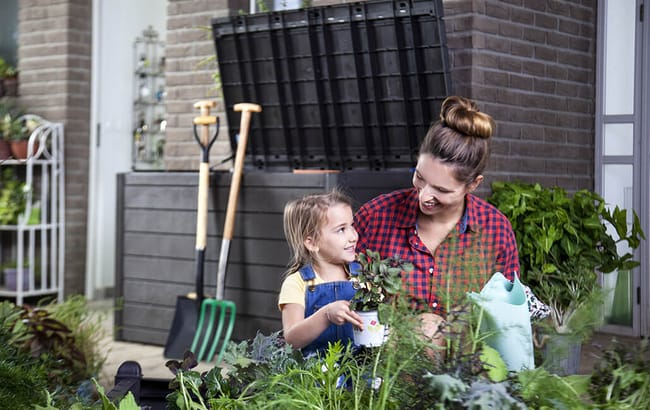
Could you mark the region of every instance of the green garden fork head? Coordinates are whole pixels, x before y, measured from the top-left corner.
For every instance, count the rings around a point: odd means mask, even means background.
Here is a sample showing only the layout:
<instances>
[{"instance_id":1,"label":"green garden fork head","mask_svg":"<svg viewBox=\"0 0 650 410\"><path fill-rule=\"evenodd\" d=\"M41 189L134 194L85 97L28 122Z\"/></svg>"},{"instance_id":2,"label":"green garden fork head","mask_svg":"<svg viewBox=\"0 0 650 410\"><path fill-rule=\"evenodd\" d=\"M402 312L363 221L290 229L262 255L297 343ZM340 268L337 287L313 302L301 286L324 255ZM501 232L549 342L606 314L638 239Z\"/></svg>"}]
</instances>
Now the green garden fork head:
<instances>
[{"instance_id":1,"label":"green garden fork head","mask_svg":"<svg viewBox=\"0 0 650 410\"><path fill-rule=\"evenodd\" d=\"M215 364L220 364L232 333L235 321L236 310L236 306L234 302L226 300L206 299L202 302L196 333L191 346L191 350L198 361L211 362L218 350L218 354ZM213 328L215 323L217 324L216 329Z\"/></svg>"}]
</instances>

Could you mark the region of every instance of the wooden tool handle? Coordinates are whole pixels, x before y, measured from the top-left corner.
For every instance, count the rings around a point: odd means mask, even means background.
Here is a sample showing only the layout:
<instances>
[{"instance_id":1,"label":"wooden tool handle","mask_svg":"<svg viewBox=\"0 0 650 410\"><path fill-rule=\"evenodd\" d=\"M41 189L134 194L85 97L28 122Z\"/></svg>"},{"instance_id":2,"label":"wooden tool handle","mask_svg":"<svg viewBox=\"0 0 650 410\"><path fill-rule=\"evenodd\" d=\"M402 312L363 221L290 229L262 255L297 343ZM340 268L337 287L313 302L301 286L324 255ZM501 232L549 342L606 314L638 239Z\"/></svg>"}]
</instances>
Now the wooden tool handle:
<instances>
[{"instance_id":1,"label":"wooden tool handle","mask_svg":"<svg viewBox=\"0 0 650 410\"><path fill-rule=\"evenodd\" d=\"M224 226L224 231L223 235L224 239L231 240L233 236L235 216L235 212L237 207L238 197L243 169L246 149L251 117L252 112L261 112L263 108L259 105L250 103L240 103L234 105L234 111L238 112L242 112L237 149L235 159L233 174L230 189L227 208L226 219Z\"/></svg>"},{"instance_id":2,"label":"wooden tool handle","mask_svg":"<svg viewBox=\"0 0 650 410\"><path fill-rule=\"evenodd\" d=\"M207 235L208 205L209 171L209 164L207 160L207 155L203 154L199 170L199 183L197 201L197 216L196 243L195 245L197 250L202 250L206 249ZM201 133L200 137L202 147L205 151L209 145L210 134L209 129L210 125L216 123L216 117L210 115L210 109L216 107L216 102L209 100L203 100L195 103L194 107L200 109L200 116L194 118L194 124L201 125Z\"/></svg>"}]
</instances>

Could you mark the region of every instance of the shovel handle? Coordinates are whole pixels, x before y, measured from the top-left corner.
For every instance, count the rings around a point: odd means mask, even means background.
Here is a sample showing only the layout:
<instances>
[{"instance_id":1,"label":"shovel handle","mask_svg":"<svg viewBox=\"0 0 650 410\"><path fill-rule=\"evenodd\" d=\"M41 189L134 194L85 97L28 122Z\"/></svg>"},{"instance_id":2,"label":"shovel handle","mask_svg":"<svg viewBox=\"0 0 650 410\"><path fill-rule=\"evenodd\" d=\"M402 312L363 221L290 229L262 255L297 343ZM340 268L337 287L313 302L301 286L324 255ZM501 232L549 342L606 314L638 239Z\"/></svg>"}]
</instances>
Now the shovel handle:
<instances>
[{"instance_id":1,"label":"shovel handle","mask_svg":"<svg viewBox=\"0 0 650 410\"><path fill-rule=\"evenodd\" d=\"M209 163L209 150L216 140L219 132L220 123L218 117L209 115L210 113L210 108L216 107L216 102L209 100L203 100L194 104L194 107L200 109L200 115L194 118L193 125L194 136L202 150L202 157L201 162ZM209 137L209 127L212 125L216 125L215 132L212 138ZM201 136L199 137L197 130L197 126L201 126Z\"/></svg>"},{"instance_id":2,"label":"shovel handle","mask_svg":"<svg viewBox=\"0 0 650 410\"><path fill-rule=\"evenodd\" d=\"M199 182L197 204L196 251L205 250L207 239L208 194L210 173L209 175L209 150L218 133L218 128L211 142L209 136L209 128L211 124L219 124L218 118L210 115L210 109L216 107L216 102L209 100L202 100L194 104L194 107L200 109L200 116L194 118L194 134L202 149L202 156L199 168ZM201 135L199 139L196 130L196 125L201 125Z\"/></svg>"},{"instance_id":3,"label":"shovel handle","mask_svg":"<svg viewBox=\"0 0 650 410\"><path fill-rule=\"evenodd\" d=\"M207 239L208 203L208 196L210 175L209 164L209 152L210 148L216 139L219 131L219 122L218 118L210 115L210 109L216 107L216 101L202 100L194 104L194 107L200 109L200 115L193 120L194 136L201 148L202 153L199 169L199 182L197 200L197 217L195 246L196 250L195 263L197 306L200 307L204 298L204 264ZM210 125L216 124L216 132L210 141ZM197 132L197 126L201 126L201 137Z\"/></svg>"}]
</instances>

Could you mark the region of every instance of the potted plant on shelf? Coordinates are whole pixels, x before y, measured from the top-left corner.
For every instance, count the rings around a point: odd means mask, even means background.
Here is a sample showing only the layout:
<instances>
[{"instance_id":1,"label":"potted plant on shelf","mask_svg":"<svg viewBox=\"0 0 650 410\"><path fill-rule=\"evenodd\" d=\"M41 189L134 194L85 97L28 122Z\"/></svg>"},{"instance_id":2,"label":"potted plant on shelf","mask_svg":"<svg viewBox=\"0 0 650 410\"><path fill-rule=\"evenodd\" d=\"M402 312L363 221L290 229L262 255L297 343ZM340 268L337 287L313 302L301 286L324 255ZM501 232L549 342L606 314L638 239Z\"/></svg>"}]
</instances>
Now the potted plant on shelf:
<instances>
[{"instance_id":1,"label":"potted plant on shelf","mask_svg":"<svg viewBox=\"0 0 650 410\"><path fill-rule=\"evenodd\" d=\"M0 101L0 160L4 160L11 157L10 140L11 135L21 131L22 127L18 118L20 114L20 110L14 102L3 97Z\"/></svg>"},{"instance_id":2,"label":"potted plant on shelf","mask_svg":"<svg viewBox=\"0 0 650 410\"><path fill-rule=\"evenodd\" d=\"M402 274L413 270L413 265L395 257L381 259L379 253L367 249L365 253L359 253L357 258L360 266L355 284L356 292L350 304L350 309L357 311L364 321L364 330L354 329L355 344L370 347L378 346L383 343L385 334L385 326L380 323L380 306L391 304L402 289Z\"/></svg>"},{"instance_id":3,"label":"potted plant on shelf","mask_svg":"<svg viewBox=\"0 0 650 410\"><path fill-rule=\"evenodd\" d=\"M573 351L579 362L580 345L601 323L604 292L599 282L598 271L605 274L615 271L629 270L639 265L638 261L633 260L633 252L645 238L636 212L628 223L627 211L618 207L609 210L600 194L582 189L571 196L563 189L558 187L546 188L538 184L528 184L517 182L495 182L488 200L509 218L518 244L522 281L528 285L536 296L550 307L550 316L541 331L546 335L537 346L542 347L547 340L546 351L553 350L557 344L569 346L563 352ZM565 364L559 359L555 366L570 366L558 370L570 374L577 372L578 363L567 357ZM559 358L557 350L553 356Z\"/></svg>"},{"instance_id":4,"label":"potted plant on shelf","mask_svg":"<svg viewBox=\"0 0 650 410\"><path fill-rule=\"evenodd\" d=\"M15 261L5 265L3 268L4 284L6 289L10 291L14 291L18 290L18 263ZM24 262L21 266L22 270L22 283L21 290L25 291L29 289L29 279L31 275L31 269L28 263Z\"/></svg>"},{"instance_id":5,"label":"potted plant on shelf","mask_svg":"<svg viewBox=\"0 0 650 410\"><path fill-rule=\"evenodd\" d=\"M18 95L18 70L14 67L7 63L4 59L0 57L0 97L7 96L12 96L14 97Z\"/></svg>"},{"instance_id":6,"label":"potted plant on shelf","mask_svg":"<svg viewBox=\"0 0 650 410\"><path fill-rule=\"evenodd\" d=\"M10 152L15 159L26 159L28 155L28 146L29 140L32 134L41 123L40 117L32 115L25 115L23 109L16 103L10 99L0 99L0 139L4 141L5 148L1 151L6 151L6 144L9 144ZM32 156L38 151L38 140L35 139L33 143ZM0 156L0 160L9 158L5 152L4 157Z\"/></svg>"},{"instance_id":7,"label":"potted plant on shelf","mask_svg":"<svg viewBox=\"0 0 650 410\"><path fill-rule=\"evenodd\" d=\"M32 116L27 116L13 117L8 113L3 121L2 128L6 130L5 137L9 139L10 143L11 152L14 158L19 159L27 159L30 154L35 155L38 150L38 140L34 139L31 154L29 151L29 141L31 136L34 131L40 124L39 120Z\"/></svg>"}]
</instances>

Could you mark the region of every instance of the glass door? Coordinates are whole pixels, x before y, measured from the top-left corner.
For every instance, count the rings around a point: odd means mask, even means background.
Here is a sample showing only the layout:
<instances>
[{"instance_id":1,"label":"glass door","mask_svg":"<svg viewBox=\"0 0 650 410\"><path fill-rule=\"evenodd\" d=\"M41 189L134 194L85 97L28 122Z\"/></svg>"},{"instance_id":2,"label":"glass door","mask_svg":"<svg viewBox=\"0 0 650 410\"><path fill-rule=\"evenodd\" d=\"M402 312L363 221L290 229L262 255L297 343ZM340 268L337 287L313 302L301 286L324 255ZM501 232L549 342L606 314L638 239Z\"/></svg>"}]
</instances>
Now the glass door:
<instances>
[{"instance_id":1,"label":"glass door","mask_svg":"<svg viewBox=\"0 0 650 410\"><path fill-rule=\"evenodd\" d=\"M596 188L611 207L618 206L628 210L628 225L632 222L632 210L636 211L642 219L642 225L647 233L647 213L641 213L643 195L647 195L648 175L643 175L641 165L643 87L643 49L642 0L606 0L599 3L597 76L596 91L596 149L595 162ZM624 335L639 335L642 331L641 290L648 285L642 283L640 271L649 269L646 262L643 267L628 271L620 271L602 275L602 283L607 295L603 310L606 325L603 330ZM622 244L619 251L626 252L626 244ZM642 251L638 250L636 256L642 258ZM644 242L641 247L647 246Z\"/></svg>"}]
</instances>

